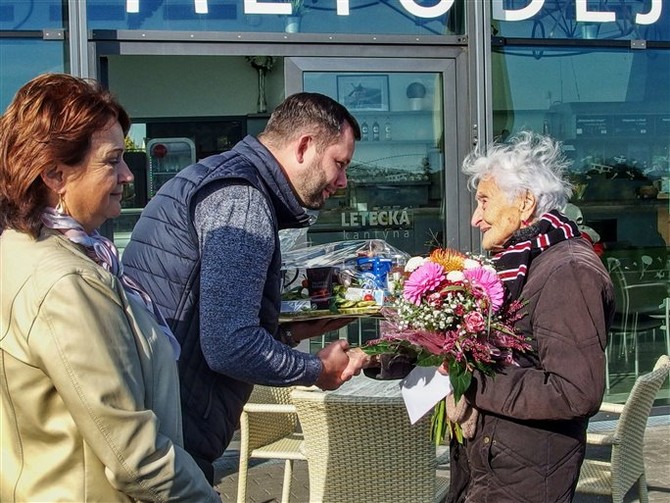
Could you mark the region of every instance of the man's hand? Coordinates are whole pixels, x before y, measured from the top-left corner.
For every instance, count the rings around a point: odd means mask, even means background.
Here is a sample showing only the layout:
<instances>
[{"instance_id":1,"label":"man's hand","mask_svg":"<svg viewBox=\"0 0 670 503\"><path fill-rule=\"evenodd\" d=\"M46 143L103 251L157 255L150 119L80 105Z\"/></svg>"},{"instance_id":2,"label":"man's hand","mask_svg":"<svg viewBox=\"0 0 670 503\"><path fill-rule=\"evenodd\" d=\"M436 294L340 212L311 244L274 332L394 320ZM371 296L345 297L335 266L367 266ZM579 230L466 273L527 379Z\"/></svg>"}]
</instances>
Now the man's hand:
<instances>
[{"instance_id":1,"label":"man's hand","mask_svg":"<svg viewBox=\"0 0 670 503\"><path fill-rule=\"evenodd\" d=\"M350 359L347 353L350 344L345 340L337 340L316 353L322 363L322 370L320 375L315 384L323 390L333 390L339 387L353 375L349 369Z\"/></svg>"}]
</instances>

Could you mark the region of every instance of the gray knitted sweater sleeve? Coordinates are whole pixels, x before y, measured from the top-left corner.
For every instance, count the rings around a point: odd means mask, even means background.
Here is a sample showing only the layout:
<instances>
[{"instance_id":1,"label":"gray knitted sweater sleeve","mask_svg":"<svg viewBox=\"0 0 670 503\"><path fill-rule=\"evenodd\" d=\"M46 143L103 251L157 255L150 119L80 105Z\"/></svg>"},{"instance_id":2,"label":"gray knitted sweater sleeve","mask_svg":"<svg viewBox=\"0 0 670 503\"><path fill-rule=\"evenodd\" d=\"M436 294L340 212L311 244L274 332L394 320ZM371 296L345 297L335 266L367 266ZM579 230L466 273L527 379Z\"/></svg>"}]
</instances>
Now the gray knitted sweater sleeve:
<instances>
[{"instance_id":1,"label":"gray knitted sweater sleeve","mask_svg":"<svg viewBox=\"0 0 670 503\"><path fill-rule=\"evenodd\" d=\"M201 257L200 314L200 334L202 350L208 364L212 370L246 382L268 385L311 385L316 382L322 367L318 357L291 348L279 341L258 324L263 288L275 244L271 212L266 199L256 188L244 185L226 185L203 195L196 205L194 223L198 235Z\"/></svg>"}]
</instances>

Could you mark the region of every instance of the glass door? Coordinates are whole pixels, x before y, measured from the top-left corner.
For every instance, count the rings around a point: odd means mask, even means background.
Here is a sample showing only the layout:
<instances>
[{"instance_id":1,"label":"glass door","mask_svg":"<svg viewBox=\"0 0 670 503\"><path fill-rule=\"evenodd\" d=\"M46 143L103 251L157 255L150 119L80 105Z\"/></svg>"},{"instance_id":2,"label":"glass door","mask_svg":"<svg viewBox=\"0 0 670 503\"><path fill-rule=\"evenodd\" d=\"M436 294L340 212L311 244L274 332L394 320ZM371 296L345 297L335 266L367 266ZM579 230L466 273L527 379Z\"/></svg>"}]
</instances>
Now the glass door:
<instances>
[{"instance_id":1,"label":"glass door","mask_svg":"<svg viewBox=\"0 0 670 503\"><path fill-rule=\"evenodd\" d=\"M285 69L287 95L301 90L326 94L346 106L359 122L362 134L361 141L357 142L354 158L348 170L348 186L330 198L307 236L313 244L352 239L382 239L397 248L413 255L426 254L431 247L448 244L445 199L449 176L445 168L448 158L455 162L455 136L445 129L445 115L455 116L453 91L454 67L449 60L435 60L353 59L287 58Z\"/></svg>"},{"instance_id":2,"label":"glass door","mask_svg":"<svg viewBox=\"0 0 670 503\"><path fill-rule=\"evenodd\" d=\"M348 186L330 198L306 236L313 245L343 240L382 239L396 248L413 255L426 255L433 247L446 245L460 248L459 230L469 223L459 221L459 177L457 148L458 144L458 117L467 117L456 103L456 59L326 58L285 58L286 95L301 91L319 92L329 96L346 106L358 121L362 131L361 141L357 142L354 158L348 170ZM379 336L378 322L373 319L361 319L334 333L324 336L321 341L311 341L311 350L316 351L327 341L337 337L359 344ZM467 131L468 125L462 124L462 130Z\"/></svg>"}]
</instances>

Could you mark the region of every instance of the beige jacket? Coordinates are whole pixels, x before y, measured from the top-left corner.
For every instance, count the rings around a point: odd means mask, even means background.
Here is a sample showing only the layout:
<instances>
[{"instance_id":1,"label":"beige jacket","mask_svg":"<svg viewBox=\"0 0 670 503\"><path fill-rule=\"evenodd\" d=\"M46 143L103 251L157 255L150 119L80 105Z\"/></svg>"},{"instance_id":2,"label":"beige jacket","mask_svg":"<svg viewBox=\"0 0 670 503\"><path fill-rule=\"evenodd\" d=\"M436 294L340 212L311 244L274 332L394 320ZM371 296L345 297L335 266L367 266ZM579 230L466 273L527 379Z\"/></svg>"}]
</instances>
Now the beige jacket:
<instances>
[{"instance_id":1,"label":"beige jacket","mask_svg":"<svg viewBox=\"0 0 670 503\"><path fill-rule=\"evenodd\" d=\"M119 281L88 258L79 247L53 231L45 230L37 241L24 234L6 229L0 238L1 297L0 324L0 438L2 449L0 476L0 498L1 502L54 501L98 502L155 501L221 502L192 458L183 450L176 365L170 344L145 308L126 296Z\"/></svg>"}]
</instances>

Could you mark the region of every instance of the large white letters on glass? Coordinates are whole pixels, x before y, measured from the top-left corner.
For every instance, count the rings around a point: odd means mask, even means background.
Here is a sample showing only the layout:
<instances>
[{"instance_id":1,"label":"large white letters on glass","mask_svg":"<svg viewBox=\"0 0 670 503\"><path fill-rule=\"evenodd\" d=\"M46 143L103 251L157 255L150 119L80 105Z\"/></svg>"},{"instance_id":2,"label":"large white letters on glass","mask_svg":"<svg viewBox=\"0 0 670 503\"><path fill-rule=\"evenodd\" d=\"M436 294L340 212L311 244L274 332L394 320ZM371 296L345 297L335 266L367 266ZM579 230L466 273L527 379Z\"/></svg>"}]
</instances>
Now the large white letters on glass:
<instances>
[{"instance_id":1,"label":"large white letters on glass","mask_svg":"<svg viewBox=\"0 0 670 503\"><path fill-rule=\"evenodd\" d=\"M576 0L576 21L581 22L612 22L616 20L616 14L613 12L597 11L588 11L587 0Z\"/></svg>"},{"instance_id":2,"label":"large white letters on glass","mask_svg":"<svg viewBox=\"0 0 670 503\"><path fill-rule=\"evenodd\" d=\"M349 14L349 0L338 0L336 1L337 9L337 15L342 16L348 16Z\"/></svg>"},{"instance_id":3,"label":"large white letters on glass","mask_svg":"<svg viewBox=\"0 0 670 503\"><path fill-rule=\"evenodd\" d=\"M647 13L637 13L635 19L635 23L642 25L650 25L655 23L660 18L663 4L663 0L651 0L651 10Z\"/></svg>"},{"instance_id":4,"label":"large white letters on glass","mask_svg":"<svg viewBox=\"0 0 670 503\"><path fill-rule=\"evenodd\" d=\"M208 12L208 4L207 0L194 0L195 13L198 14L207 14Z\"/></svg>"},{"instance_id":5,"label":"large white letters on glass","mask_svg":"<svg viewBox=\"0 0 670 503\"><path fill-rule=\"evenodd\" d=\"M504 9L503 0L492 0L492 15L493 19L504 21L521 21L530 19L537 15L543 8L546 0L528 0L527 6L517 9ZM432 6L417 5L416 0L399 0L402 7L409 13L419 18L432 19L442 16L449 11L454 4L456 0L436 0L436 4ZM293 15L292 3L279 1L244 0L243 5L244 14ZM588 10L588 0L573 0L575 4L575 21L580 22L587 22L592 23L617 21L617 14L613 11L598 11ZM635 23L641 25L650 25L655 23L660 19L663 8L663 0L650 0L650 6L649 11L645 13L639 12L635 14ZM335 3L338 16L350 16L350 0L329 0ZM193 0L196 14L208 14L208 0ZM125 0L127 13L138 13L140 9L140 0Z\"/></svg>"},{"instance_id":6,"label":"large white letters on glass","mask_svg":"<svg viewBox=\"0 0 670 503\"><path fill-rule=\"evenodd\" d=\"M520 9L512 10L507 10L503 8L503 0L492 0L492 17L495 19L505 21L519 21L529 19L536 15L542 9L545 0L531 0L527 6Z\"/></svg>"},{"instance_id":7,"label":"large white letters on glass","mask_svg":"<svg viewBox=\"0 0 670 503\"><path fill-rule=\"evenodd\" d=\"M441 0L435 5L431 7L426 7L418 5L412 0L400 0L401 5L411 14L421 18L435 18L444 15L452 6L455 0Z\"/></svg>"},{"instance_id":8,"label":"large white letters on glass","mask_svg":"<svg viewBox=\"0 0 670 503\"><path fill-rule=\"evenodd\" d=\"M271 2L264 2L260 3L256 0L244 0L244 14L267 14L290 15L292 14L292 4L280 2L275 3Z\"/></svg>"},{"instance_id":9,"label":"large white letters on glass","mask_svg":"<svg viewBox=\"0 0 670 503\"><path fill-rule=\"evenodd\" d=\"M503 7L503 0L492 0L492 17L497 20L508 21L521 21L529 19L538 14L545 4L545 0L529 0L529 4L522 8L514 10L508 10ZM576 9L575 20L578 22L612 22L616 21L616 13L612 11L588 11L588 0L574 0ZM659 20L662 12L663 0L651 0L651 4L649 12L645 13L636 13L635 18L635 24L648 25L653 24Z\"/></svg>"},{"instance_id":10,"label":"large white letters on glass","mask_svg":"<svg viewBox=\"0 0 670 503\"><path fill-rule=\"evenodd\" d=\"M126 12L129 13L139 13L139 0L126 0Z\"/></svg>"}]
</instances>

